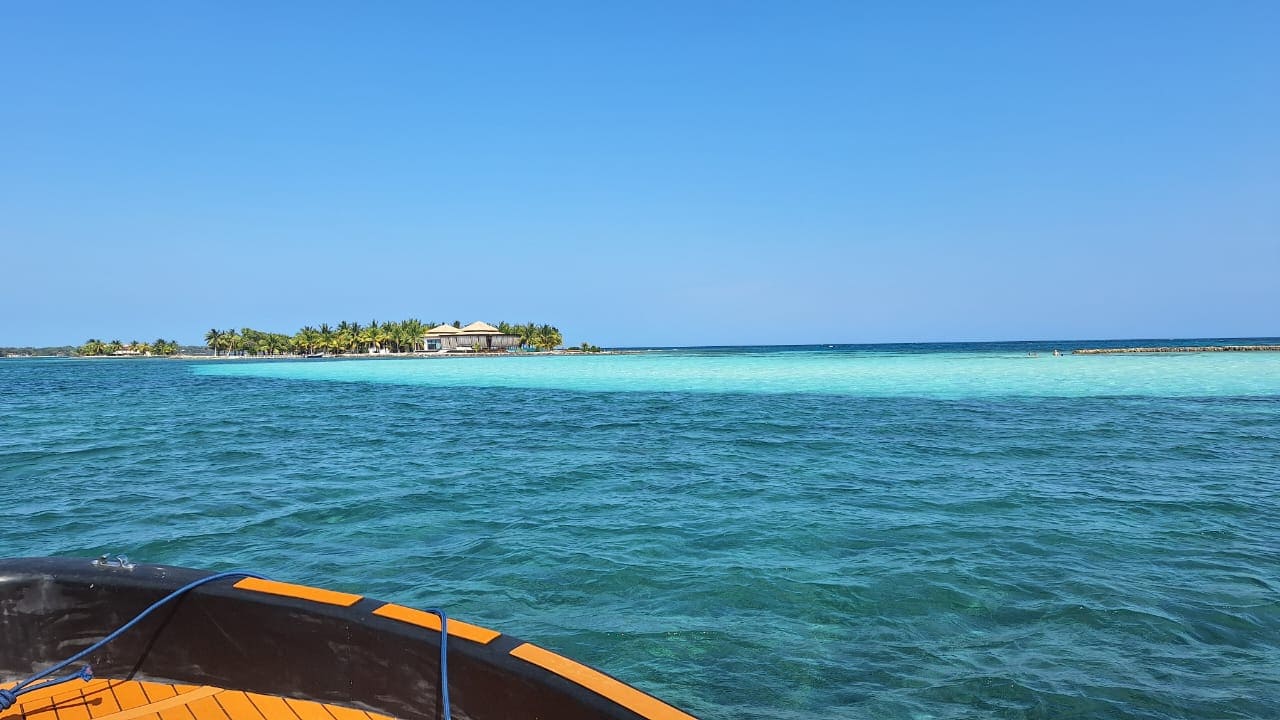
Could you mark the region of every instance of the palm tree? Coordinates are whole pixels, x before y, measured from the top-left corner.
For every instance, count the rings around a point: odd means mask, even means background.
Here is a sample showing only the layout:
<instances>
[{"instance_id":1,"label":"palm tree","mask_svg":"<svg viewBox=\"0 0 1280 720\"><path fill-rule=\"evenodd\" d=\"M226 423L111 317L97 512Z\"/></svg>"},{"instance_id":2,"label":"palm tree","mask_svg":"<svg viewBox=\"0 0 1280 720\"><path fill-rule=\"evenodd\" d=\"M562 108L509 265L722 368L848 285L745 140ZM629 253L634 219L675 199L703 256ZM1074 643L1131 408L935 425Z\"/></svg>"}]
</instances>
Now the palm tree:
<instances>
[{"instance_id":1,"label":"palm tree","mask_svg":"<svg viewBox=\"0 0 1280 720\"><path fill-rule=\"evenodd\" d=\"M363 351L363 340L361 339L364 332L364 327L357 321L353 321L345 324L351 337L351 352Z\"/></svg>"},{"instance_id":2,"label":"palm tree","mask_svg":"<svg viewBox=\"0 0 1280 720\"><path fill-rule=\"evenodd\" d=\"M215 328L208 330L204 337L207 346L213 350L215 358L217 355L218 349L223 340L221 331Z\"/></svg>"},{"instance_id":3,"label":"palm tree","mask_svg":"<svg viewBox=\"0 0 1280 720\"><path fill-rule=\"evenodd\" d=\"M102 355L105 351L105 345L100 339L90 338L78 351L80 355Z\"/></svg>"},{"instance_id":4,"label":"palm tree","mask_svg":"<svg viewBox=\"0 0 1280 720\"><path fill-rule=\"evenodd\" d=\"M416 318L411 318L401 323L406 335L410 340L412 351L417 351L422 343L426 332L428 328L423 322Z\"/></svg>"},{"instance_id":5,"label":"palm tree","mask_svg":"<svg viewBox=\"0 0 1280 720\"><path fill-rule=\"evenodd\" d=\"M105 354L113 354L122 349L123 345L121 341L117 339L112 339L107 345L105 349Z\"/></svg>"},{"instance_id":6,"label":"palm tree","mask_svg":"<svg viewBox=\"0 0 1280 720\"><path fill-rule=\"evenodd\" d=\"M545 324L539 327L537 335L537 344L541 350L552 350L563 344L563 338L559 330L553 326Z\"/></svg>"},{"instance_id":7,"label":"palm tree","mask_svg":"<svg viewBox=\"0 0 1280 720\"><path fill-rule=\"evenodd\" d=\"M287 349L289 342L289 337L279 333L269 333L267 336L267 349L271 355L279 355Z\"/></svg>"},{"instance_id":8,"label":"palm tree","mask_svg":"<svg viewBox=\"0 0 1280 720\"><path fill-rule=\"evenodd\" d=\"M519 335L522 346L537 346L536 340L538 333L538 326L534 323L531 322L516 326L512 329L516 330L515 334Z\"/></svg>"},{"instance_id":9,"label":"palm tree","mask_svg":"<svg viewBox=\"0 0 1280 720\"><path fill-rule=\"evenodd\" d=\"M318 338L318 333L316 329L310 326L305 326L293 336L292 342L299 354L303 354L303 350L307 354L313 354Z\"/></svg>"},{"instance_id":10,"label":"palm tree","mask_svg":"<svg viewBox=\"0 0 1280 720\"><path fill-rule=\"evenodd\" d=\"M234 329L223 331L222 336L223 345L229 355L234 351L240 349L242 338Z\"/></svg>"},{"instance_id":11,"label":"palm tree","mask_svg":"<svg viewBox=\"0 0 1280 720\"><path fill-rule=\"evenodd\" d=\"M240 344L240 348L245 351L252 354L256 354L260 352L263 338L263 332L246 327L241 329L240 336L241 340Z\"/></svg>"},{"instance_id":12,"label":"palm tree","mask_svg":"<svg viewBox=\"0 0 1280 720\"><path fill-rule=\"evenodd\" d=\"M362 352L373 346L376 342L376 330L370 327L365 327L359 332L358 337Z\"/></svg>"},{"instance_id":13,"label":"palm tree","mask_svg":"<svg viewBox=\"0 0 1280 720\"><path fill-rule=\"evenodd\" d=\"M396 321L385 321L380 328L380 336L382 339L380 343L384 349L391 350L394 346L394 352L399 352L400 344L400 323Z\"/></svg>"},{"instance_id":14,"label":"palm tree","mask_svg":"<svg viewBox=\"0 0 1280 720\"><path fill-rule=\"evenodd\" d=\"M393 335L393 339L396 345L396 352L404 352L405 345L409 347L411 351L416 349L417 340L419 336L415 335L416 329L408 319L394 324Z\"/></svg>"},{"instance_id":15,"label":"palm tree","mask_svg":"<svg viewBox=\"0 0 1280 720\"><path fill-rule=\"evenodd\" d=\"M334 340L336 347L340 349L344 352L351 352L355 350L357 345L356 334L352 328L353 324L347 321L340 321L334 330Z\"/></svg>"}]
</instances>

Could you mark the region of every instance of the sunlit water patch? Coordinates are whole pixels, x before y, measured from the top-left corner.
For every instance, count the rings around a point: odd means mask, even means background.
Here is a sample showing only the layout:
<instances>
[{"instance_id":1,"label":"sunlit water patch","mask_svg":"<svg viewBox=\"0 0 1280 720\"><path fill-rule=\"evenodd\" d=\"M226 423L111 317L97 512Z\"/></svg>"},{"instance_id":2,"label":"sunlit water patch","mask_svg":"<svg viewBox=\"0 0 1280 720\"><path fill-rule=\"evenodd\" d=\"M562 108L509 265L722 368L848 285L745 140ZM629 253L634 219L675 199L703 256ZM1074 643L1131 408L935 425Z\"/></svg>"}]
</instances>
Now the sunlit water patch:
<instances>
[{"instance_id":1,"label":"sunlit water patch","mask_svg":"<svg viewBox=\"0 0 1280 720\"><path fill-rule=\"evenodd\" d=\"M387 360L306 360L263 362L233 360L199 365L193 370L202 375L456 387L461 386L604 392L671 392L765 394L797 393L873 397L974 398L1011 397L1200 396L1256 396L1280 394L1280 353L1214 353L1151 355L1068 356L978 353L902 353L814 352L774 353L652 353L594 356L485 357Z\"/></svg>"}]
</instances>

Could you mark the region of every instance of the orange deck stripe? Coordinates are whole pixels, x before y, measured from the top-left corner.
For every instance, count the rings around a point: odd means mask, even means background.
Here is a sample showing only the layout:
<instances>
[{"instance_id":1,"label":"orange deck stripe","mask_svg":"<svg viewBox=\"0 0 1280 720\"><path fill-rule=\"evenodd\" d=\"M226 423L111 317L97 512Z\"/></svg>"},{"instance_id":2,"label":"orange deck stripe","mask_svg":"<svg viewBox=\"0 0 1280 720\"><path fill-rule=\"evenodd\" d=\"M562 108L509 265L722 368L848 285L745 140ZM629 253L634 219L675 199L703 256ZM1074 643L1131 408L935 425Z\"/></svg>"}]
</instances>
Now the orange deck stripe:
<instances>
[{"instance_id":1,"label":"orange deck stripe","mask_svg":"<svg viewBox=\"0 0 1280 720\"><path fill-rule=\"evenodd\" d=\"M526 642L510 651L511 655L555 673L651 720L695 720L693 717L647 694L584 665Z\"/></svg>"},{"instance_id":2,"label":"orange deck stripe","mask_svg":"<svg viewBox=\"0 0 1280 720\"><path fill-rule=\"evenodd\" d=\"M294 584L254 578L245 578L234 584L234 588L247 590L280 596L309 600L315 602L343 607L350 607L363 598L361 595L347 593Z\"/></svg>"},{"instance_id":3,"label":"orange deck stripe","mask_svg":"<svg viewBox=\"0 0 1280 720\"><path fill-rule=\"evenodd\" d=\"M436 631L440 631L441 623L440 619L436 614L393 604L386 604L374 610L373 614ZM499 632L450 618L448 622L448 635L470 640L482 644L487 644L502 634Z\"/></svg>"}]
</instances>

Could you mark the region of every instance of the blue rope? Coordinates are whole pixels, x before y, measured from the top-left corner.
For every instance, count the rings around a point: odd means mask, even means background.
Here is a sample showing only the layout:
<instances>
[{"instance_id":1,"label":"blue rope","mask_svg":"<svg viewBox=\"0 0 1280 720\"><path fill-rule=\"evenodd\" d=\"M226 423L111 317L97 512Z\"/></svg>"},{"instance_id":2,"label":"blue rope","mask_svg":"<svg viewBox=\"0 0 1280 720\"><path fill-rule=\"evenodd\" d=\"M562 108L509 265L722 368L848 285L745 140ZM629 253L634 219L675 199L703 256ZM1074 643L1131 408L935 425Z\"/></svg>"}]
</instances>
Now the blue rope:
<instances>
[{"instance_id":1,"label":"blue rope","mask_svg":"<svg viewBox=\"0 0 1280 720\"><path fill-rule=\"evenodd\" d=\"M259 575L241 571L228 571L207 576L187 584L154 603L125 624L96 643L47 669L31 676L8 689L0 689L0 712L9 709L21 695L78 679L88 681L92 679L92 671L90 666L86 665L74 672L60 678L55 678L39 684L34 684L64 669L71 664L95 652L116 639L156 610L193 589L202 585L231 577L245 577L262 579Z\"/></svg>"},{"instance_id":2,"label":"blue rope","mask_svg":"<svg viewBox=\"0 0 1280 720\"><path fill-rule=\"evenodd\" d=\"M440 668L441 678L440 682L442 699L443 720L452 720L449 695L447 660L447 617L445 612L438 608L428 608L424 610L437 615L441 619L440 639Z\"/></svg>"}]
</instances>

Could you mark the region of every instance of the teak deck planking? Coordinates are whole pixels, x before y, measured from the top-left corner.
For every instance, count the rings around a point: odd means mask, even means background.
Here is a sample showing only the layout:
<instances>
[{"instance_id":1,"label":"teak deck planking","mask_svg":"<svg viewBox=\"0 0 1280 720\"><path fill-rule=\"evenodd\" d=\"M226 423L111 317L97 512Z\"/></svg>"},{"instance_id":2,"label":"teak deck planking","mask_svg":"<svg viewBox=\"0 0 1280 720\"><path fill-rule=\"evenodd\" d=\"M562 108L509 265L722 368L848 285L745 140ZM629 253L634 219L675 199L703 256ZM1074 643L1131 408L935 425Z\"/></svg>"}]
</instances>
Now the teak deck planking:
<instances>
[{"instance_id":1,"label":"teak deck planking","mask_svg":"<svg viewBox=\"0 0 1280 720\"><path fill-rule=\"evenodd\" d=\"M83 683L75 681L20 696L14 706L0 714L0 720L394 720L387 716L356 709L311 701L292 699L213 687L126 680L102 679Z\"/></svg>"}]
</instances>

